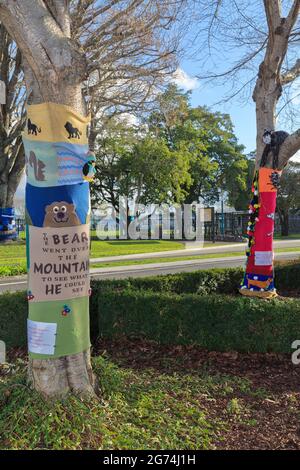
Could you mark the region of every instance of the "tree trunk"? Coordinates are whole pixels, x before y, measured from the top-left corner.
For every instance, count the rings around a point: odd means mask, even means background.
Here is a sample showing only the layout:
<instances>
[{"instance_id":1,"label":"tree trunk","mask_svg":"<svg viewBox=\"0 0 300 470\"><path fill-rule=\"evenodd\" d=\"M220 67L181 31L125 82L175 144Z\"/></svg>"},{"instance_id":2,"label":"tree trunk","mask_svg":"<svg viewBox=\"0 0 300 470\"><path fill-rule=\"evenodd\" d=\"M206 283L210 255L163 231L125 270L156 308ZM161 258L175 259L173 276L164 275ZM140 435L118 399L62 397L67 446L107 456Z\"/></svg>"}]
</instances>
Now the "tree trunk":
<instances>
[{"instance_id":1,"label":"tree trunk","mask_svg":"<svg viewBox=\"0 0 300 470\"><path fill-rule=\"evenodd\" d=\"M14 200L14 194L9 187L9 183L5 175L2 175L0 186L0 242L6 242L12 240L16 240L18 235L16 228L15 216L14 205L13 198Z\"/></svg>"},{"instance_id":2,"label":"tree trunk","mask_svg":"<svg viewBox=\"0 0 300 470\"><path fill-rule=\"evenodd\" d=\"M240 294L250 296L268 298L277 296L274 284L273 261L273 240L277 190L279 177L286 162L295 152L299 146L299 131L287 138L279 154L277 169L273 169L272 155L270 151L263 168L261 168L261 160L265 145L262 138L266 128L274 132L276 125L276 107L282 92L282 84L281 69L287 50L290 34L298 16L300 1L295 0L287 18L282 18L278 0L263 0L268 24L268 40L264 59L260 66L253 97L256 107L257 142L256 149L256 171L253 183L253 198L249 206L250 217L247 234L249 238L247 253L248 257L245 276L241 285Z\"/></svg>"},{"instance_id":3,"label":"tree trunk","mask_svg":"<svg viewBox=\"0 0 300 470\"><path fill-rule=\"evenodd\" d=\"M81 54L78 45L73 43L70 38L70 20L67 1L61 0L44 1L26 0L9 0L4 2L0 0L0 18L11 35L17 43L22 53L29 104L33 105L28 108L29 112L39 112L35 105L46 103L56 103L59 111L62 104L72 108L66 111L86 116L86 111L82 93L82 82L85 78L87 72L85 59ZM40 354L41 359L37 358L40 353L30 354L29 377L31 382L36 390L49 397L62 396L71 391L80 394L94 394L95 386L90 359L90 352L88 348L72 354L56 357ZM35 193L37 200L44 197L49 188L44 186L32 188L27 186L27 212L29 212L29 198ZM27 146L30 138L30 145L35 138L39 138L39 133L43 134L45 125L41 128L38 123L32 123L37 127L29 127L25 135ZM51 198L53 203L68 200L63 195L65 186L58 186L53 183L52 188L53 192ZM36 312L38 318L42 317L45 302L35 302L34 295L30 291L29 296L31 308ZM69 314L65 302L62 298L61 303L63 309L62 313L66 318L81 314L75 302L79 299L74 299L74 306ZM71 130L68 141L66 132L65 141L71 146L80 142L80 137L76 133L76 129ZM74 322L73 330L65 333L70 336L65 338L66 344L70 342L71 334L76 343L76 335L81 335ZM55 128L56 115L52 109L48 116L51 123ZM41 166L38 181L43 183L46 169ZM68 229L60 227L54 230L62 237ZM37 160L33 158L32 167L27 161L27 172L33 171L33 167ZM60 332L58 323L55 342L58 341ZM57 254L57 259L51 259L59 265L60 259ZM54 324L49 319L45 316L44 322ZM29 230L34 231L35 227L32 221ZM52 229L45 228L44 232L50 233ZM54 313L50 311L49 317L53 318ZM30 219L34 213L31 208ZM29 153L25 157L34 157ZM70 194L75 189L71 187ZM74 220L77 214L73 214ZM57 301L53 301L54 307Z\"/></svg>"},{"instance_id":4,"label":"tree trunk","mask_svg":"<svg viewBox=\"0 0 300 470\"><path fill-rule=\"evenodd\" d=\"M0 240L2 241L15 240L18 235L16 228L14 202L15 194L22 177L24 171L25 163L24 149L21 143L21 137L18 137L15 143L13 151L11 155L3 155L2 161L6 162L5 166L2 168L2 172L0 178Z\"/></svg>"},{"instance_id":5,"label":"tree trunk","mask_svg":"<svg viewBox=\"0 0 300 470\"><path fill-rule=\"evenodd\" d=\"M281 232L281 236L286 236L286 238L289 234L289 210L287 209L283 211L280 211L281 217L280 216ZM279 214L279 211L278 212Z\"/></svg>"}]
</instances>

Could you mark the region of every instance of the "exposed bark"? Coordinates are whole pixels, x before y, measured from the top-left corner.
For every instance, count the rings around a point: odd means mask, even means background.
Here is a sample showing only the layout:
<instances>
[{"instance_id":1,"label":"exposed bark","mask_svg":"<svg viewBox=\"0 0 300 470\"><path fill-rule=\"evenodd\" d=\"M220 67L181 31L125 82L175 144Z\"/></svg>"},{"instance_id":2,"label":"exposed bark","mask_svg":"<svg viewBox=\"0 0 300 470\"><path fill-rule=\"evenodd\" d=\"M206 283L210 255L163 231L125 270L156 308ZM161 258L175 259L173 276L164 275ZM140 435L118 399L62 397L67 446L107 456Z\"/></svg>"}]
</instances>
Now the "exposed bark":
<instances>
[{"instance_id":1,"label":"exposed bark","mask_svg":"<svg viewBox=\"0 0 300 470\"><path fill-rule=\"evenodd\" d=\"M31 102L35 104L50 101L71 106L77 111L81 113L85 112L81 89L82 81L86 78L87 70L86 60L79 50L79 46L69 39L69 27L67 21L59 22L54 16L54 9L50 9L55 3L59 12L65 0L50 1L34 0L8 0L0 2L0 17L11 36L16 42L25 60L25 75L28 79L27 84L32 83L32 75L33 75L36 87L28 92L33 95ZM29 75L26 65L30 66L31 72ZM66 28L64 32L61 27Z\"/></svg>"},{"instance_id":2,"label":"exposed bark","mask_svg":"<svg viewBox=\"0 0 300 470\"><path fill-rule=\"evenodd\" d=\"M23 108L24 100L23 77L21 67L21 54L2 23L0 23L0 76L5 85L5 100L0 106L0 208L6 210L14 207L14 196L24 170L25 162L24 152L20 133L24 124L24 112ZM11 239L13 236L17 236L16 232L12 233L10 228L7 232L4 227L1 231L1 240ZM1 221L5 226L5 221Z\"/></svg>"},{"instance_id":3,"label":"exposed bark","mask_svg":"<svg viewBox=\"0 0 300 470\"><path fill-rule=\"evenodd\" d=\"M297 79L300 75L300 59L297 59L297 60L293 67L292 67L283 74L282 73L281 81L283 85L286 85L292 82Z\"/></svg>"},{"instance_id":4,"label":"exposed bark","mask_svg":"<svg viewBox=\"0 0 300 470\"><path fill-rule=\"evenodd\" d=\"M279 157L280 167L283 168L297 151L300 150L300 129L297 130L297 131L290 135L282 145Z\"/></svg>"},{"instance_id":5,"label":"exposed bark","mask_svg":"<svg viewBox=\"0 0 300 470\"><path fill-rule=\"evenodd\" d=\"M68 11L68 2L64 0L10 0L0 1L0 19L5 25L12 38L16 41L24 59L24 67L27 89L31 104L35 104L49 101L70 106L81 114L87 114L82 95L82 82L86 76L87 70L86 61L77 43L69 39L70 33L70 21ZM71 391L80 394L94 394L95 386L90 359L90 351L85 351L81 353L57 359L47 360L30 360L29 376L36 390L49 397L62 396ZM11 180L11 189L16 182Z\"/></svg>"}]
</instances>

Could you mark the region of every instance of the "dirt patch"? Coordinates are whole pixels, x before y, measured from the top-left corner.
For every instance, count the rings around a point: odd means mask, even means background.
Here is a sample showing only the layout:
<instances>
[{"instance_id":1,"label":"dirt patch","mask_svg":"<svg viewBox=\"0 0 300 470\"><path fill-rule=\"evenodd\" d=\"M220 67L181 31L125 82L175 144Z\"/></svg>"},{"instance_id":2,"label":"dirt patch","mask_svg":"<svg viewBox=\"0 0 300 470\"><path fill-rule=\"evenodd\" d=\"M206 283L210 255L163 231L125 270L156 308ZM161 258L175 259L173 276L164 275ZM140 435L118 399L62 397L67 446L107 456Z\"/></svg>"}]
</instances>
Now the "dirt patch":
<instances>
[{"instance_id":1,"label":"dirt patch","mask_svg":"<svg viewBox=\"0 0 300 470\"><path fill-rule=\"evenodd\" d=\"M243 354L235 352L222 353L205 351L193 346L162 346L150 341L130 340L124 338L117 340L104 340L100 341L94 351L95 354L104 354L123 367L133 368L137 370L148 368L154 369L159 373L172 374L176 373L185 374L198 374L212 378L219 377L224 385L216 388L212 393L200 394L197 398L199 405L212 420L220 420L225 423L224 430L219 435L215 442L216 449L288 449L293 450L300 449L300 367L292 364L290 355L274 354ZM226 376L230 385L226 385Z\"/></svg>"}]
</instances>

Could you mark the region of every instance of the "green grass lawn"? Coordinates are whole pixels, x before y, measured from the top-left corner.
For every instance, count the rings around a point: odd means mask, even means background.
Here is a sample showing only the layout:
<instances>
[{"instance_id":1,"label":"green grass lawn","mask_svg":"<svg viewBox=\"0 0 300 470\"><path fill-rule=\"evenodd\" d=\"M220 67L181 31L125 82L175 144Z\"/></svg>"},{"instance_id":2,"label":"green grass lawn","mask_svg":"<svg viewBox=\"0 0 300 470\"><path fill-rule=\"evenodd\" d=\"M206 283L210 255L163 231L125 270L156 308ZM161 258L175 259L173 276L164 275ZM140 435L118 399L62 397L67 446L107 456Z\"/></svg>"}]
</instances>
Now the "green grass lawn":
<instances>
[{"instance_id":1,"label":"green grass lawn","mask_svg":"<svg viewBox=\"0 0 300 470\"><path fill-rule=\"evenodd\" d=\"M119 240L107 241L93 240L91 244L91 258L109 256L125 255L132 254L157 252L184 249L183 243L169 240ZM26 258L26 247L24 241L19 241L15 243L0 244L0 265L14 264L24 262Z\"/></svg>"},{"instance_id":2,"label":"green grass lawn","mask_svg":"<svg viewBox=\"0 0 300 470\"><path fill-rule=\"evenodd\" d=\"M183 449L215 449L214 443L222 433L226 434L226 423L224 419L209 417L209 412L203 405L209 398L214 402L214 396L221 394L228 404L228 417L233 417L242 412L242 402L231 397L233 390L249 388L248 382L235 377L221 376L211 376L202 371L198 373L158 373L150 368L138 371L125 367L120 367L102 357L94 359L94 370L100 381L101 391L101 400L85 401L79 398L71 397L64 401L46 403L38 395L27 388L24 366L19 364L13 376L1 378L0 385L0 449ZM252 425L248 419L248 426Z\"/></svg>"},{"instance_id":3,"label":"green grass lawn","mask_svg":"<svg viewBox=\"0 0 300 470\"><path fill-rule=\"evenodd\" d=\"M155 252L175 250L184 249L184 244L180 242L168 240L106 240L108 241L93 240L91 246L91 258L95 258L99 257L125 255L141 253L150 253Z\"/></svg>"},{"instance_id":4,"label":"green grass lawn","mask_svg":"<svg viewBox=\"0 0 300 470\"><path fill-rule=\"evenodd\" d=\"M291 234L287 236L275 235L274 238L276 240L285 240L296 239L300 239L300 233L295 233L297 234Z\"/></svg>"},{"instance_id":5,"label":"green grass lawn","mask_svg":"<svg viewBox=\"0 0 300 470\"><path fill-rule=\"evenodd\" d=\"M61 401L46 401L26 385L26 362L22 359L12 359L12 364L0 366L0 449L32 450L36 449L79 450L84 449L127 450L148 449L158 450L177 449L182 450L244 448L293 448L293 440L297 441L296 431L299 420L297 370L292 380L288 380L288 360L283 364L281 359L261 355L259 359L241 354L238 361L233 352L228 354L202 352L193 347L161 347L153 343L121 340L114 343L110 341L104 342L93 362L94 371L100 383L99 399L87 400L71 396ZM271 376L270 380L265 371L266 366Z\"/></svg>"}]
</instances>

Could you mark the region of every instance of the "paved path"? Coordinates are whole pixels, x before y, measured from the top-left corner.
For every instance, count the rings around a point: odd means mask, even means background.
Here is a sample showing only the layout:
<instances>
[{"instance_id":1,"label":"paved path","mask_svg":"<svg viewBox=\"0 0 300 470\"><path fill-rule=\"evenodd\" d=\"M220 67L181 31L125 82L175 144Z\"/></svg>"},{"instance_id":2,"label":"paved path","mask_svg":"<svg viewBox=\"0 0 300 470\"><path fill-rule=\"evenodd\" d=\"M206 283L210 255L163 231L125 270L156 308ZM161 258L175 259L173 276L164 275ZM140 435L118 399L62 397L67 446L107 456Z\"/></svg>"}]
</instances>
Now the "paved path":
<instances>
[{"instance_id":1,"label":"paved path","mask_svg":"<svg viewBox=\"0 0 300 470\"><path fill-rule=\"evenodd\" d=\"M158 263L154 263L143 265L137 265L102 268L91 268L91 279L119 279L131 277L144 277L162 274L166 274L180 272L190 272L202 269L220 268L229 267L237 267L245 265L245 255L222 258L199 259L193 260L178 260L174 262ZM17 277L9 277L0 279L0 292L11 291L25 290L27 285L26 276L21 276ZM280 260L291 260L300 258L300 252L289 252L285 253L279 253L275 254L275 259Z\"/></svg>"},{"instance_id":2,"label":"paved path","mask_svg":"<svg viewBox=\"0 0 300 470\"><path fill-rule=\"evenodd\" d=\"M239 252L244 252L246 247L246 243L227 243L223 245L205 248L193 245L190 241L189 248L178 250L165 251L148 253L134 254L116 256L93 258L90 261L91 264L108 262L129 261L157 258L178 258L182 257L216 253ZM300 239L293 240L275 241L274 246L275 249L284 248L300 248Z\"/></svg>"}]
</instances>

